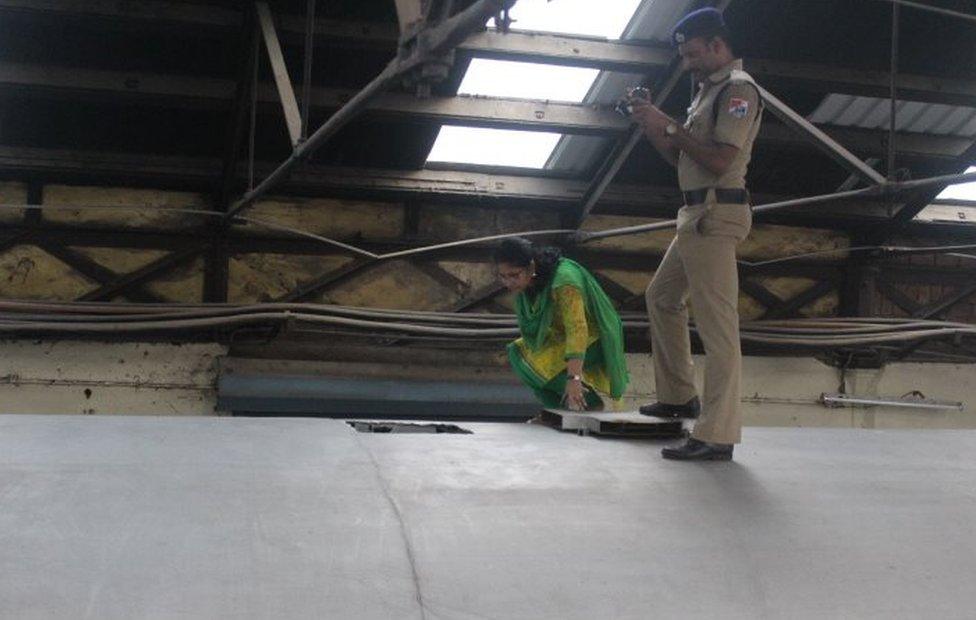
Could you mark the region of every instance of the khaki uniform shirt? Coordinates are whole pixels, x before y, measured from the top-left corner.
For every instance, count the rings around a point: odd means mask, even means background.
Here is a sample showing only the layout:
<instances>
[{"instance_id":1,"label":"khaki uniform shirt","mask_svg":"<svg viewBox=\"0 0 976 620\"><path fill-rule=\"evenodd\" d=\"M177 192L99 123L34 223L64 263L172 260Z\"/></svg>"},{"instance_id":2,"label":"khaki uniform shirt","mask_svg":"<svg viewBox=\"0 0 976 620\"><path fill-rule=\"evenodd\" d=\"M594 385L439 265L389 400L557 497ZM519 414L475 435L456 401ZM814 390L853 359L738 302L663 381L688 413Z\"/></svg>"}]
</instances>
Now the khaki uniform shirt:
<instances>
[{"instance_id":1,"label":"khaki uniform shirt","mask_svg":"<svg viewBox=\"0 0 976 620\"><path fill-rule=\"evenodd\" d=\"M738 147L739 151L728 170L723 175L716 175L697 163L685 151L680 153L677 166L679 185L683 192L708 188L745 189L745 179L754 141L758 133L761 120L761 103L758 91L749 75L742 71L742 60L735 60L710 76L704 81L688 112L685 129L697 138Z\"/></svg>"}]
</instances>

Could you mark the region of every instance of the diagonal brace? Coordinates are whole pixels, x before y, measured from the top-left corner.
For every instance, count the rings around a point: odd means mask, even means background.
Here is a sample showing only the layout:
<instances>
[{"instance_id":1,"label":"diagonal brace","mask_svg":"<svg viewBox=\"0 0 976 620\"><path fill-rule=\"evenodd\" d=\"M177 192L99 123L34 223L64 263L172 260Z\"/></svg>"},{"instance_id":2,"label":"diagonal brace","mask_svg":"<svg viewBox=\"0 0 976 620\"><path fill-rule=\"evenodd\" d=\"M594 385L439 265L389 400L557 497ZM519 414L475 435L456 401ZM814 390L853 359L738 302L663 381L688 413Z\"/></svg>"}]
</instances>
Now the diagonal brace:
<instances>
[{"instance_id":1,"label":"diagonal brace","mask_svg":"<svg viewBox=\"0 0 976 620\"><path fill-rule=\"evenodd\" d=\"M811 123L767 90L757 84L760 95L764 104L769 111L788 127L805 138L847 169L872 184L882 184L886 183L886 178Z\"/></svg>"},{"instance_id":2,"label":"diagonal brace","mask_svg":"<svg viewBox=\"0 0 976 620\"><path fill-rule=\"evenodd\" d=\"M400 54L379 74L356 95L335 113L306 140L296 145L290 157L280 165L258 185L233 204L225 215L225 219L229 219L252 204L289 175L292 169L312 156L314 152L358 114L366 104L396 80L451 51L473 32L484 28L485 22L493 15L513 5L516 0L478 0L467 8L432 28L421 30L412 45L401 47ZM300 115L296 115L299 122L295 125L300 133ZM297 114L297 102L295 108Z\"/></svg>"},{"instance_id":3,"label":"diagonal brace","mask_svg":"<svg viewBox=\"0 0 976 620\"><path fill-rule=\"evenodd\" d=\"M293 147L297 146L301 140L302 132L302 118L292 84L287 70L269 6L266 2L255 2L255 8L282 106L291 142Z\"/></svg>"}]
</instances>

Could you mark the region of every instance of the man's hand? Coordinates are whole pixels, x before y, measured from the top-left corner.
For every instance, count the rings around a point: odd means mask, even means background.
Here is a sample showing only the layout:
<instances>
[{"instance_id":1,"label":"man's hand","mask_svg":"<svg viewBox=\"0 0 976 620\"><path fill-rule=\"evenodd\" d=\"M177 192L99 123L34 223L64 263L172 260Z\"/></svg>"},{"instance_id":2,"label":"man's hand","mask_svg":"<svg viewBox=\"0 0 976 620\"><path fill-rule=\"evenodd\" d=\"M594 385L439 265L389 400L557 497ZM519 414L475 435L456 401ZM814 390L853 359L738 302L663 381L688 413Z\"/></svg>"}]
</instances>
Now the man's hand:
<instances>
[{"instance_id":1,"label":"man's hand","mask_svg":"<svg viewBox=\"0 0 976 620\"><path fill-rule=\"evenodd\" d=\"M641 127L646 132L652 132L659 135L663 135L665 128L675 121L650 102L640 99L636 99L631 103L633 110L631 116Z\"/></svg>"},{"instance_id":2,"label":"man's hand","mask_svg":"<svg viewBox=\"0 0 976 620\"><path fill-rule=\"evenodd\" d=\"M643 133L652 145L669 164L676 165L680 152L677 146L670 137L666 136L665 131L666 127L674 121L651 102L645 99L636 99L631 102L632 111L631 118L637 122Z\"/></svg>"}]
</instances>

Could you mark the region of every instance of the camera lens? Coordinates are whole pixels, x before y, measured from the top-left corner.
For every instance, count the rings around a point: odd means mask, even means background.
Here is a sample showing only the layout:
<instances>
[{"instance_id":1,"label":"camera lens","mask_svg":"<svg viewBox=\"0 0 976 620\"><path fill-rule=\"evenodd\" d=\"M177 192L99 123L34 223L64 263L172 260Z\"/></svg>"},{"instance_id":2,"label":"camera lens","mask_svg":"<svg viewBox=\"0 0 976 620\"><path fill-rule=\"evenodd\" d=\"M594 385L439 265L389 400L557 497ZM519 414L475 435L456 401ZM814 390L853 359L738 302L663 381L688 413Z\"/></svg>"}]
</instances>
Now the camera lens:
<instances>
[{"instance_id":1,"label":"camera lens","mask_svg":"<svg viewBox=\"0 0 976 620\"><path fill-rule=\"evenodd\" d=\"M629 117L632 113L633 109L630 103L627 99L621 99L616 101L613 108L615 112L625 117Z\"/></svg>"}]
</instances>

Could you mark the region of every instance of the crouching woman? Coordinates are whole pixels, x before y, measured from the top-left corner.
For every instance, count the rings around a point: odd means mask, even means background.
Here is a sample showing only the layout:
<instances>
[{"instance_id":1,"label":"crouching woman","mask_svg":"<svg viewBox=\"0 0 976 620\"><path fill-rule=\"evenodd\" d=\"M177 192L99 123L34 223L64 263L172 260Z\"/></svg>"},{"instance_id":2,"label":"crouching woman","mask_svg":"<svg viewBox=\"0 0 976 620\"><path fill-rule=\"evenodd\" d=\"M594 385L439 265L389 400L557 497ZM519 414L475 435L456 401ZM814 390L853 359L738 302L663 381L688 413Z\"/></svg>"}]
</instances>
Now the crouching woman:
<instances>
[{"instance_id":1,"label":"crouching woman","mask_svg":"<svg viewBox=\"0 0 976 620\"><path fill-rule=\"evenodd\" d=\"M531 389L546 408L567 407L574 410L598 410L604 407L603 398L620 400L629 381L625 358L622 323L609 298L592 275L578 263L563 257L557 248L535 246L524 238L504 240L493 255L500 282L509 290L516 293L515 306L521 337L508 345L508 356L513 369L522 382Z\"/></svg>"}]
</instances>

